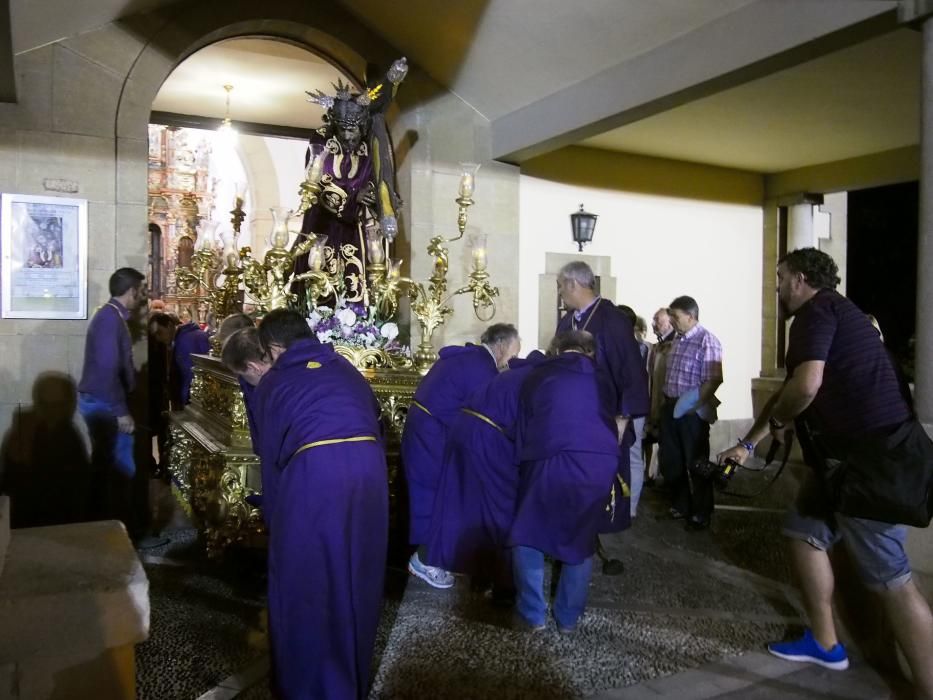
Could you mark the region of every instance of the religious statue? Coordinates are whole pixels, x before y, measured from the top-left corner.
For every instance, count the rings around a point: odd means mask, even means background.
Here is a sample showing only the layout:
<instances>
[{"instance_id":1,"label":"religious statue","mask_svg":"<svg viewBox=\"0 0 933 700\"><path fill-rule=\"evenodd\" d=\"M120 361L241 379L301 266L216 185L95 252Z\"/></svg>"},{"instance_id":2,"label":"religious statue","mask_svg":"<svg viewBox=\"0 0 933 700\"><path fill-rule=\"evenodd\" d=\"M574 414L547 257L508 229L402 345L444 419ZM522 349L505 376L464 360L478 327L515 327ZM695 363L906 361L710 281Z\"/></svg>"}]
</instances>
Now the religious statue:
<instances>
[{"instance_id":1,"label":"religious statue","mask_svg":"<svg viewBox=\"0 0 933 700\"><path fill-rule=\"evenodd\" d=\"M374 220L390 243L398 233L397 212L400 204L395 185L395 168L384 115L408 69L406 58L401 58L393 63L386 75L378 84L360 93L353 92L350 86L340 81L334 86L336 94L331 96L320 91L308 92L308 100L325 107L324 125L312 134L306 158L306 177L300 188L303 216L301 234L324 236L336 259L346 258L354 269L359 261L363 269L344 275L348 300L362 300L361 279L365 279L366 243L364 229L368 221ZM296 258L295 275L301 275L311 268L306 254ZM302 297L303 289L296 284L293 291Z\"/></svg>"}]
</instances>

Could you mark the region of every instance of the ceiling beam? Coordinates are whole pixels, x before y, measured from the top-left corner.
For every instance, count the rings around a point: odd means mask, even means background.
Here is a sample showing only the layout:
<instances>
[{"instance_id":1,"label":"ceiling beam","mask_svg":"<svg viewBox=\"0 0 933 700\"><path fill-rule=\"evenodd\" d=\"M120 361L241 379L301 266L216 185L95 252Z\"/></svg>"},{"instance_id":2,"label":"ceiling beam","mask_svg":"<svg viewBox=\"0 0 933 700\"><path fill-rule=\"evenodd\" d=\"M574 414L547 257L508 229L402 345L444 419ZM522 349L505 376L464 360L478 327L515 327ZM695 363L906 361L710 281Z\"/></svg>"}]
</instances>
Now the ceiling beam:
<instances>
[{"instance_id":1,"label":"ceiling beam","mask_svg":"<svg viewBox=\"0 0 933 700\"><path fill-rule=\"evenodd\" d=\"M243 121L231 120L231 125L238 133L252 135L296 139L304 141L308 139L313 129ZM223 122L223 118L207 117L160 111L153 111L150 115L150 123L174 127L208 130L217 130Z\"/></svg>"},{"instance_id":2,"label":"ceiling beam","mask_svg":"<svg viewBox=\"0 0 933 700\"><path fill-rule=\"evenodd\" d=\"M502 117L492 122L493 158L516 163L692 101L821 56L897 28L897 1L889 0L758 0L649 52L615 66Z\"/></svg>"}]
</instances>

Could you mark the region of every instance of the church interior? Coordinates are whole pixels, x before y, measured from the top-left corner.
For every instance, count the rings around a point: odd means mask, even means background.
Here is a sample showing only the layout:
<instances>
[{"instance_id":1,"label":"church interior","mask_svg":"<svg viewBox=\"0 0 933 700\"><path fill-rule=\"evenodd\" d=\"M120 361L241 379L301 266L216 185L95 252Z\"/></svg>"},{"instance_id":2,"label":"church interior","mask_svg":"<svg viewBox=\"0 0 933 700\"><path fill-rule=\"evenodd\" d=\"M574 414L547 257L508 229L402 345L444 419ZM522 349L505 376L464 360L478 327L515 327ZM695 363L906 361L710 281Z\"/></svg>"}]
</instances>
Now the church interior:
<instances>
[{"instance_id":1,"label":"church interior","mask_svg":"<svg viewBox=\"0 0 933 700\"><path fill-rule=\"evenodd\" d=\"M490 323L514 324L522 356L547 348L567 308L559 291L566 264L582 260L594 271L599 296L628 306L646 321L680 295L694 297L723 350L718 419L708 430L712 455L737 443L785 381L789 325L779 311L776 266L792 249L817 248L838 264L839 292L877 319L888 351L910 384L916 417L933 436L933 14L932 0L595 0L333 1L6 0L0 4L0 435L0 700L95 698L163 700L277 697L269 650L267 532L256 500L263 490L242 381L221 360L220 322L239 312L258 320L275 309L299 309L314 333L362 373L378 401L388 463L389 533L384 593L366 694L369 698L912 698L910 672L874 595L857 585L847 552L833 550L838 628L853 660L845 674L769 657L765 644L807 624L781 534L783 517L808 469L797 451L740 474L716 499L715 517L701 533L670 519L662 486L646 484L630 529L602 537L582 621L574 633L516 631L511 614L460 575L451 589L436 589L408 574L407 506L400 443L415 391L443 347L477 342ZM91 319L108 303L111 274L128 266L145 274L149 308L127 320L137 383L128 406L135 422L135 473L127 492L133 507L123 521L88 519L75 502L90 497L91 437L78 408ZM162 405L153 388L165 378L166 357L152 336L154 312L213 337L210 349L191 355L190 400ZM933 542L928 529L908 528L906 546L917 588L933 603ZM335 103L370 114L363 140L347 155ZM372 168L367 192L351 183L359 163Z\"/></svg>"}]
</instances>

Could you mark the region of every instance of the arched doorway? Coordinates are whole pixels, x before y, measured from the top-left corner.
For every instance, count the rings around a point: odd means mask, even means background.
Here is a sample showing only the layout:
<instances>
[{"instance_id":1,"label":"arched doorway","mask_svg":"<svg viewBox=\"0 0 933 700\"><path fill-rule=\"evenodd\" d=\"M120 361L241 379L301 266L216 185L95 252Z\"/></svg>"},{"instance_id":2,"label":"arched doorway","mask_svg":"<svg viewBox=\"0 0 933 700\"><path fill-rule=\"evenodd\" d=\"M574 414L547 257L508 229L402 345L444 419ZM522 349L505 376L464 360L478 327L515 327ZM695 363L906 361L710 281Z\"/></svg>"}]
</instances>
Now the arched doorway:
<instances>
[{"instance_id":1,"label":"arched doorway","mask_svg":"<svg viewBox=\"0 0 933 700\"><path fill-rule=\"evenodd\" d=\"M299 209L298 187L304 178L304 160L308 135L322 124L323 108L305 101L305 91L331 91L337 81L352 82L352 77L328 60L301 46L271 37L252 36L227 39L208 45L187 57L167 77L155 98L149 130L148 194L150 227L157 224L162 232L160 256L152 263L161 281L166 310L180 314L192 307L203 308L202 292L182 293L176 282L175 268L186 266L194 248L250 248L260 258L267 247L267 234L271 226L270 208ZM201 240L208 230L213 239Z\"/></svg>"}]
</instances>

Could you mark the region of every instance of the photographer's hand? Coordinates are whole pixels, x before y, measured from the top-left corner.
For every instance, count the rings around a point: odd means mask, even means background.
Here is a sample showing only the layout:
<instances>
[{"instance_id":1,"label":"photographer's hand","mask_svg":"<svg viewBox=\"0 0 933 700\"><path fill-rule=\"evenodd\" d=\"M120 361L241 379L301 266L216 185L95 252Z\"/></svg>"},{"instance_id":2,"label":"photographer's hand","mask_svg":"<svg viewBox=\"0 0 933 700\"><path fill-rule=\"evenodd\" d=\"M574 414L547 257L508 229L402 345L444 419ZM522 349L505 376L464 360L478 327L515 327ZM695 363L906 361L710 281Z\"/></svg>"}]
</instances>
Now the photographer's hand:
<instances>
[{"instance_id":1,"label":"photographer's hand","mask_svg":"<svg viewBox=\"0 0 933 700\"><path fill-rule=\"evenodd\" d=\"M742 445L736 445L725 450L717 455L717 462L722 465L726 459L732 459L736 461L740 464L744 464L752 452Z\"/></svg>"}]
</instances>

